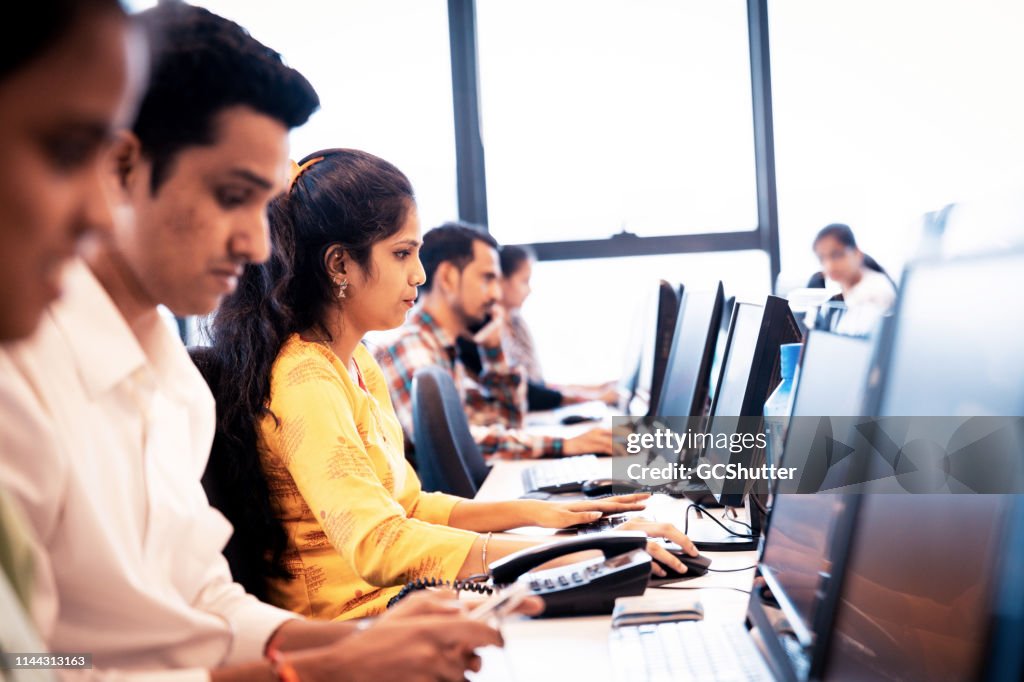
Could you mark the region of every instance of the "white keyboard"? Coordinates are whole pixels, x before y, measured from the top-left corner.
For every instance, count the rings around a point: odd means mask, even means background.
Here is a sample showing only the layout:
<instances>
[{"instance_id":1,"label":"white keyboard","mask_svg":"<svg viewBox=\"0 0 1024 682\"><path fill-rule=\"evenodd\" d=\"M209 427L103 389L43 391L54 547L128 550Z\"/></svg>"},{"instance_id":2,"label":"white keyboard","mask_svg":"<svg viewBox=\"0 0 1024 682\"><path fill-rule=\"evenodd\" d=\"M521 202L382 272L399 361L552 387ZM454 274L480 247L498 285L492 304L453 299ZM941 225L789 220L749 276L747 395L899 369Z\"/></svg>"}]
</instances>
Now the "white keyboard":
<instances>
[{"instance_id":1,"label":"white keyboard","mask_svg":"<svg viewBox=\"0 0 1024 682\"><path fill-rule=\"evenodd\" d=\"M522 478L525 492L545 492L550 493L579 492L583 482L594 479L608 478L611 468L607 462L602 463L595 455L578 455L539 463L523 471Z\"/></svg>"},{"instance_id":2,"label":"white keyboard","mask_svg":"<svg viewBox=\"0 0 1024 682\"><path fill-rule=\"evenodd\" d=\"M686 621L616 628L609 636L614 679L618 682L679 682L683 680L699 680L703 682L771 682L774 678L744 626L738 623L720 623L701 621Z\"/></svg>"}]
</instances>

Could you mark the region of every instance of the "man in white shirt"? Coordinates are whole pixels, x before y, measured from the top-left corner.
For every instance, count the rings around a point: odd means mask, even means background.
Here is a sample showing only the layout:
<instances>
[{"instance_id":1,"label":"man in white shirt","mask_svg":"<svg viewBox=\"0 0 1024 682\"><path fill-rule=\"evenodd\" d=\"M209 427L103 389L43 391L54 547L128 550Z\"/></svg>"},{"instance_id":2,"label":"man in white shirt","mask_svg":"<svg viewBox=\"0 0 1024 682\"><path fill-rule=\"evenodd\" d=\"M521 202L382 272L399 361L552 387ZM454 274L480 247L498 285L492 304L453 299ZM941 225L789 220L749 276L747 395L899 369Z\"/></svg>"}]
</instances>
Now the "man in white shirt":
<instances>
[{"instance_id":1,"label":"man in white shirt","mask_svg":"<svg viewBox=\"0 0 1024 682\"><path fill-rule=\"evenodd\" d=\"M91 653L96 669L82 674L95 679L176 680L459 679L474 664L473 648L500 642L496 632L436 604L414 603L404 614L389 614L367 629L351 623L308 623L250 597L233 581L220 551L232 531L225 519L209 506L199 482L214 435L214 405L208 389L156 309L161 302L180 315L208 313L234 286L243 264L267 258L266 204L285 183L288 129L304 122L319 103L307 81L237 26L201 9L178 3L164 3L140 16L153 42L152 79L132 130L122 132L111 153L111 172L125 206L137 219L116 224L114 235L65 272L65 298L51 306L34 338L0 350L0 484L23 506L41 550L33 608L39 628L53 652Z\"/></svg>"}]
</instances>

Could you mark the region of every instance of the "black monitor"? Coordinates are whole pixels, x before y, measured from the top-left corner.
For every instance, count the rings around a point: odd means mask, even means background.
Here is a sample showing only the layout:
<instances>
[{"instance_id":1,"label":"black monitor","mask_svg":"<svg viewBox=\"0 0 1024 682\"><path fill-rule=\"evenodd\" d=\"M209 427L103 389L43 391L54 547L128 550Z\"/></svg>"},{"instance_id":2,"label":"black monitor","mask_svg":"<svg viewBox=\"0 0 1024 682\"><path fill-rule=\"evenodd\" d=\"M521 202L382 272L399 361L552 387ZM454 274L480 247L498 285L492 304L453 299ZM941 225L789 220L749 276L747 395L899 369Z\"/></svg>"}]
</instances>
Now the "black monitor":
<instances>
[{"instance_id":1,"label":"black monitor","mask_svg":"<svg viewBox=\"0 0 1024 682\"><path fill-rule=\"evenodd\" d=\"M843 459L844 452L834 439L845 440L845 432L852 428L862 412L869 372L874 355L875 343L870 338L845 336L825 331L810 330L802 348L798 382L794 391L792 412L787 431L782 457L776 466L796 467L801 476L793 482L780 480L776 482L784 492L810 493L842 486L848 482L848 467L850 460Z\"/></svg>"},{"instance_id":2,"label":"black monitor","mask_svg":"<svg viewBox=\"0 0 1024 682\"><path fill-rule=\"evenodd\" d=\"M673 338L672 349L668 359L657 415L667 417L699 417L705 414L708 400L712 360L717 342L724 301L723 289L720 281L715 290L706 292L688 292L683 298Z\"/></svg>"},{"instance_id":3,"label":"black monitor","mask_svg":"<svg viewBox=\"0 0 1024 682\"><path fill-rule=\"evenodd\" d=\"M946 261L918 262L905 271L895 313L883 330L882 346L888 351L881 356L882 383L872 397L871 414L909 416L1024 416L1024 355L1021 351L1021 341L1024 337L1024 306L1018 298L1024 287L1024 250L1016 249L993 255L971 256Z\"/></svg>"},{"instance_id":4,"label":"black monitor","mask_svg":"<svg viewBox=\"0 0 1024 682\"><path fill-rule=\"evenodd\" d=\"M820 625L820 644L814 653L821 658L812 668L813 677L843 682L849 680L978 680L987 658L989 620L1000 586L999 560L1006 533L1006 522L1016 496L963 494L895 494L875 493L849 496L854 509L848 531L840 528L835 535L836 569L823 586L827 594L821 610L830 616Z\"/></svg>"},{"instance_id":5,"label":"black monitor","mask_svg":"<svg viewBox=\"0 0 1024 682\"><path fill-rule=\"evenodd\" d=\"M780 381L780 345L802 341L799 328L786 300L775 296L768 296L764 305L742 302L735 305L718 382L719 389L712 403L707 431L713 434L717 428L739 427L752 434L761 431L764 403ZM709 447L701 454L701 462L713 466L719 464L742 464L746 466L758 466L756 449L744 448L742 452L735 453L727 449ZM742 506L745 487L726 486L720 492L710 485L719 502L726 506Z\"/></svg>"},{"instance_id":6,"label":"black monitor","mask_svg":"<svg viewBox=\"0 0 1024 682\"><path fill-rule=\"evenodd\" d=\"M748 444L756 434L763 432L763 405L780 380L780 345L802 341L799 328L786 300L769 295L763 305L743 302L735 304L716 392L705 432L717 439L719 434L727 434L730 441L736 436L745 436ZM706 447L699 456L698 471L719 471L727 467L759 468L764 462L764 448L747 446L739 448ZM751 523L746 533L739 533L710 540L691 538L702 549L722 551L757 549L762 523L763 500L755 499L748 509ZM728 507L739 507L745 505L752 483L749 479L722 480L711 477L704 479L718 504Z\"/></svg>"},{"instance_id":7,"label":"black monitor","mask_svg":"<svg viewBox=\"0 0 1024 682\"><path fill-rule=\"evenodd\" d=\"M883 328L879 358L880 380L868 389L866 415L900 418L908 432L901 434L904 443L921 438L941 446L926 451L902 449L900 462L891 462L887 481L899 490L953 490L962 485L972 490L990 492L1018 492L1024 485L1024 458L1020 457L1021 424L1005 418L1024 417L1024 359L1020 339L1024 337L1024 308L1014 297L1024 286L1024 248L995 253L944 260L916 262L905 271L895 314ZM962 444L946 453L945 449L955 438ZM969 433L981 434L983 430L991 431L986 440ZM892 476L894 466L900 476Z\"/></svg>"},{"instance_id":8,"label":"black monitor","mask_svg":"<svg viewBox=\"0 0 1024 682\"><path fill-rule=\"evenodd\" d=\"M998 570L999 584L995 592L988 627L988 640L981 677L989 682L1024 679L1024 647L1020 647L1024 639L1024 496L1018 495L1014 504L1007 517L1007 525Z\"/></svg>"},{"instance_id":9,"label":"black monitor","mask_svg":"<svg viewBox=\"0 0 1024 682\"><path fill-rule=\"evenodd\" d=\"M669 355L672 347L672 340L679 312L680 300L683 288L674 286L664 280L659 280L657 292L657 302L653 318L646 327L645 336L638 369L637 380L628 405L629 414L651 415L656 414Z\"/></svg>"},{"instance_id":10,"label":"black monitor","mask_svg":"<svg viewBox=\"0 0 1024 682\"><path fill-rule=\"evenodd\" d=\"M892 465L877 456L859 459L864 494L851 496L856 508L849 525L836 531L837 570L825 590L833 620L820 630L825 658L821 672L828 679L1020 679L1024 604L1022 584L1022 495L909 493L917 476L903 476L899 492L876 492L893 489ZM905 273L895 316L884 327L879 358L881 378L868 396L869 413L878 417L1019 416L1024 412L1024 360L1018 342L1024 330L1024 308L999 292L1017 292L1024 284L1024 249L993 254L915 263ZM892 433L880 428L865 435L880 450L892 437ZM949 456L942 466L951 479L957 474L956 457ZM936 420L928 420L930 438L940 439Z\"/></svg>"},{"instance_id":11,"label":"black monitor","mask_svg":"<svg viewBox=\"0 0 1024 682\"><path fill-rule=\"evenodd\" d=\"M751 592L747 613L749 623L758 628L762 647L777 679L806 679L815 653L814 648L820 624L827 619L820 587L823 576L827 577L836 553L834 538L837 527L850 509L850 497L836 494L802 495L786 494L776 498L770 513L770 523Z\"/></svg>"},{"instance_id":12,"label":"black monitor","mask_svg":"<svg viewBox=\"0 0 1024 682\"><path fill-rule=\"evenodd\" d=\"M717 392L718 388L717 383L719 379L721 371L721 366L725 353L725 348L728 337L728 332L736 302L735 296L730 296L725 299L723 307L723 314L721 318L721 326L714 352L711 371L711 379L709 396L709 400L713 400Z\"/></svg>"}]
</instances>

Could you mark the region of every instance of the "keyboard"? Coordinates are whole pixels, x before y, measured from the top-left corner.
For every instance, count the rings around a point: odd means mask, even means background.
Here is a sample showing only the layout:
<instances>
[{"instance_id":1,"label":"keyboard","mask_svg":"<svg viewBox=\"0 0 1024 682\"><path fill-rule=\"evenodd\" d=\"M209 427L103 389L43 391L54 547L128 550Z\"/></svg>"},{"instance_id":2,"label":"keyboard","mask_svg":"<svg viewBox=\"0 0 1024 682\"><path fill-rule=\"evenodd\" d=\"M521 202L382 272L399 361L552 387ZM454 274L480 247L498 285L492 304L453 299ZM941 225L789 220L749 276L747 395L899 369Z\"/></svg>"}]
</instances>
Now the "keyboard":
<instances>
[{"instance_id":1,"label":"keyboard","mask_svg":"<svg viewBox=\"0 0 1024 682\"><path fill-rule=\"evenodd\" d=\"M583 483L589 480L609 477L611 468L607 461L602 463L595 455L578 455L539 463L523 471L522 479L525 492L561 493L580 492Z\"/></svg>"},{"instance_id":2,"label":"keyboard","mask_svg":"<svg viewBox=\"0 0 1024 682\"><path fill-rule=\"evenodd\" d=\"M617 515L604 516L595 521L574 526L570 526L569 529L575 529L578 535L597 533L615 529L620 525L628 521L630 517L624 514L615 514Z\"/></svg>"},{"instance_id":3,"label":"keyboard","mask_svg":"<svg viewBox=\"0 0 1024 682\"><path fill-rule=\"evenodd\" d=\"M613 679L619 682L676 682L680 680L697 680L712 682L770 682L774 679L745 627L739 623L721 623L702 621L684 621L621 627L613 630L610 636L610 652L612 661Z\"/></svg>"}]
</instances>

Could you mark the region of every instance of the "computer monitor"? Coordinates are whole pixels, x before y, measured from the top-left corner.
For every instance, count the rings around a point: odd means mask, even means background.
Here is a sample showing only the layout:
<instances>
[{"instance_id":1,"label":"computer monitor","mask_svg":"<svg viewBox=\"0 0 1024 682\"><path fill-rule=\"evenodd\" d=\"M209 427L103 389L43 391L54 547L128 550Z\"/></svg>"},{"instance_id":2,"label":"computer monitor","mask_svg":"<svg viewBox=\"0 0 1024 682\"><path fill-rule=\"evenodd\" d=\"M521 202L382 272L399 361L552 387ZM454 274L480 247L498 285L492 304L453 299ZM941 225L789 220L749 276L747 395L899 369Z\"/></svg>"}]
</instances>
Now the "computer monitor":
<instances>
[{"instance_id":1,"label":"computer monitor","mask_svg":"<svg viewBox=\"0 0 1024 682\"><path fill-rule=\"evenodd\" d=\"M848 483L849 463L836 440L845 440L845 434L854 426L862 412L869 372L874 355L875 343L871 338L845 336L825 331L810 330L802 348L798 382L794 391L792 412L780 461L772 463L777 466L796 467L800 477L793 481L775 481L781 491L807 493L836 488Z\"/></svg>"},{"instance_id":2,"label":"computer monitor","mask_svg":"<svg viewBox=\"0 0 1024 682\"><path fill-rule=\"evenodd\" d=\"M736 303L736 296L730 296L725 299L723 307L723 314L721 318L721 326L714 352L711 371L711 378L709 396L709 400L712 402L718 390L717 384L720 377L722 360L725 354L725 348L733 313Z\"/></svg>"},{"instance_id":3,"label":"computer monitor","mask_svg":"<svg viewBox=\"0 0 1024 682\"><path fill-rule=\"evenodd\" d=\"M700 417L705 414L708 400L712 360L717 342L724 301L723 285L719 282L715 290L704 292L689 292L684 295L680 308L656 416L667 417Z\"/></svg>"},{"instance_id":4,"label":"computer monitor","mask_svg":"<svg viewBox=\"0 0 1024 682\"><path fill-rule=\"evenodd\" d=\"M1024 358L1020 341L1024 336L1024 307L1018 297L1024 289L1024 250L1018 249L993 254L915 263L905 271L894 316L883 330L881 367L882 383L873 394L870 414L908 416L1024 416Z\"/></svg>"},{"instance_id":5,"label":"computer monitor","mask_svg":"<svg viewBox=\"0 0 1024 682\"><path fill-rule=\"evenodd\" d=\"M839 681L872 679L895 680L977 680L986 659L988 625L999 586L1000 549L1005 538L1007 517L1015 495L939 494L876 494L850 495L853 510L849 534L840 529L835 536L837 567L825 588L827 595L822 607L831 616L821 625L815 677Z\"/></svg>"},{"instance_id":6,"label":"computer monitor","mask_svg":"<svg viewBox=\"0 0 1024 682\"><path fill-rule=\"evenodd\" d=\"M641 355L636 385L628 405L629 413L634 414L652 415L657 413L657 405L672 344L683 288L674 286L664 280L659 280L657 292L657 303L654 317L650 322Z\"/></svg>"},{"instance_id":7,"label":"computer monitor","mask_svg":"<svg viewBox=\"0 0 1024 682\"><path fill-rule=\"evenodd\" d=\"M704 430L708 444L697 456L696 474L706 477L704 482L717 503L728 508L747 505L749 524L732 528L730 533L704 537L692 536L695 545L703 551L745 551L757 549L763 527L763 513L769 490L753 491L754 480L745 478L723 479L720 474L739 467L755 469L764 464L764 448L757 445L756 436L763 433L763 404L780 381L780 345L801 341L799 329L786 300L769 295L763 305L744 302L735 304L718 383L719 388L713 400L707 425ZM722 438L730 445L721 448ZM733 447L742 441L743 447Z\"/></svg>"},{"instance_id":8,"label":"computer monitor","mask_svg":"<svg viewBox=\"0 0 1024 682\"><path fill-rule=\"evenodd\" d=\"M766 656L778 679L806 679L813 657L817 631L826 615L823 611L824 602L820 590L823 577L828 578L836 551L834 537L837 525L850 510L849 497L835 494L803 495L786 494L776 498L770 513L770 522L747 609L748 622L757 627Z\"/></svg>"},{"instance_id":9,"label":"computer monitor","mask_svg":"<svg viewBox=\"0 0 1024 682\"><path fill-rule=\"evenodd\" d=\"M1021 556L1021 495L884 493L894 480L891 464L878 457L858 458L865 494L851 496L856 507L848 527L841 523L836 533L837 569L825 591L834 620L821 631L825 660L821 670L827 679L866 679L879 674L885 679L1003 679L994 664L1021 672L1020 647L1024 602L1019 565L1008 564ZM879 382L869 390L869 413L883 418L914 416L1018 416L1024 413L1024 364L1018 341L1024 328L1024 309L997 292L1017 292L1024 283L1024 250L916 263L905 272L896 314L882 330ZM866 434L876 447L892 435L881 429ZM948 457L942 465L951 478L957 473L956 457ZM902 476L901 485L913 487L914 477ZM1002 639L1015 637L1011 646Z\"/></svg>"},{"instance_id":10,"label":"computer monitor","mask_svg":"<svg viewBox=\"0 0 1024 682\"><path fill-rule=\"evenodd\" d=\"M734 309L718 384L719 389L713 401L706 431L711 434L737 431L752 435L762 432L764 403L780 381L780 345L802 341L799 329L786 300L768 295L764 305L744 302L737 303ZM746 467L757 467L763 463L764 449L744 447L737 453L731 448L706 447L700 456L700 463L712 468L718 465L742 465ZM748 486L745 481L725 481L724 486L707 481L718 502L725 506L742 507Z\"/></svg>"},{"instance_id":11,"label":"computer monitor","mask_svg":"<svg viewBox=\"0 0 1024 682\"><path fill-rule=\"evenodd\" d=\"M898 461L891 455L887 481L898 490L955 490L959 486L990 493L1024 490L1024 458L1019 457L1022 437L1020 422L1008 418L1024 416L1024 356L1019 339L1024 338L1024 307L1014 299L1024 285L1024 249L938 261L919 261L906 269L895 314L883 328L879 358L880 380L869 387L866 415L894 418L906 432L898 434L902 442L891 446L901 453ZM914 440L926 440L940 447L909 453L901 446ZM873 450L885 454L886 442Z\"/></svg>"},{"instance_id":12,"label":"computer monitor","mask_svg":"<svg viewBox=\"0 0 1024 682\"><path fill-rule=\"evenodd\" d=\"M988 627L988 641L985 653L982 678L990 682L1024 679L1024 647L1020 647L1024 639L1024 496L1017 495L1013 508L1009 511L998 571L999 584L995 592Z\"/></svg>"}]
</instances>

